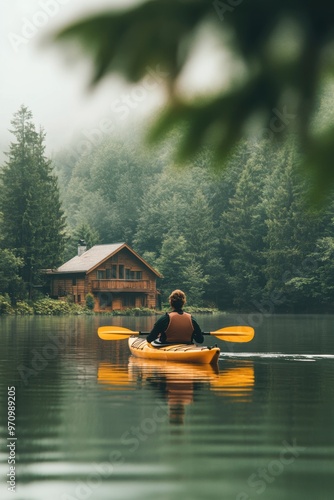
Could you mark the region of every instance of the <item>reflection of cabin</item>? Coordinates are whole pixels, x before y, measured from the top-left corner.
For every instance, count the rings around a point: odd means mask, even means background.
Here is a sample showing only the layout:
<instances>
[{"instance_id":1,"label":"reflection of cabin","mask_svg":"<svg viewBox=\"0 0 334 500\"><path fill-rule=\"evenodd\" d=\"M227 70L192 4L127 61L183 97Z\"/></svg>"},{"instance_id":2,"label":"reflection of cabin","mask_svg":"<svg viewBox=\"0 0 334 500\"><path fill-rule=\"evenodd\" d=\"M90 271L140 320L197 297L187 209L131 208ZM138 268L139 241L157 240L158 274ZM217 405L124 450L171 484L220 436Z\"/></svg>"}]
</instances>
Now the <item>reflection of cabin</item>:
<instances>
[{"instance_id":1,"label":"reflection of cabin","mask_svg":"<svg viewBox=\"0 0 334 500\"><path fill-rule=\"evenodd\" d=\"M86 296L90 292L94 297L94 311L103 311L120 310L128 308L139 307L155 308L159 306L158 301L158 293L156 287L156 279L162 276L125 243L117 243L105 245L97 245L87 250L85 246L78 246L78 255L73 258L55 270L46 270L50 283L50 297L61 299L69 297L76 303L84 305Z\"/></svg>"}]
</instances>

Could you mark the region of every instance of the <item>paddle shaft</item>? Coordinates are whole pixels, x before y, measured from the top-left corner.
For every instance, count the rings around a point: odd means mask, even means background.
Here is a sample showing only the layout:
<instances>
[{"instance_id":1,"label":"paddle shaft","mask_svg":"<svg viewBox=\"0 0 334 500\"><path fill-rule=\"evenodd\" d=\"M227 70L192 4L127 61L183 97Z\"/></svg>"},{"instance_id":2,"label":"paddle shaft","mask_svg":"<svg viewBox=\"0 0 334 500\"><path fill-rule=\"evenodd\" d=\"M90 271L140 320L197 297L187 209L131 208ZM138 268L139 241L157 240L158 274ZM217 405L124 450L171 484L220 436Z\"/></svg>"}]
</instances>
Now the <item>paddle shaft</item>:
<instances>
[{"instance_id":1,"label":"paddle shaft","mask_svg":"<svg viewBox=\"0 0 334 500\"><path fill-rule=\"evenodd\" d=\"M145 336L149 335L150 332L134 331L133 330L132 335L141 336ZM236 336L240 336L240 334L233 332L228 332L230 333L223 332L225 333L220 335ZM213 332L202 332L201 331L202 335L209 336L215 336L215 333Z\"/></svg>"},{"instance_id":2,"label":"paddle shaft","mask_svg":"<svg viewBox=\"0 0 334 500\"><path fill-rule=\"evenodd\" d=\"M204 335L214 336L222 340L230 342L249 342L254 336L254 330L252 327L244 326L232 326L230 327L224 327L219 330L211 332L203 332L203 336ZM120 340L134 335L138 336L140 335L147 336L150 332L133 331L127 328L119 326L111 326L102 326L98 328L98 336L103 340Z\"/></svg>"}]
</instances>

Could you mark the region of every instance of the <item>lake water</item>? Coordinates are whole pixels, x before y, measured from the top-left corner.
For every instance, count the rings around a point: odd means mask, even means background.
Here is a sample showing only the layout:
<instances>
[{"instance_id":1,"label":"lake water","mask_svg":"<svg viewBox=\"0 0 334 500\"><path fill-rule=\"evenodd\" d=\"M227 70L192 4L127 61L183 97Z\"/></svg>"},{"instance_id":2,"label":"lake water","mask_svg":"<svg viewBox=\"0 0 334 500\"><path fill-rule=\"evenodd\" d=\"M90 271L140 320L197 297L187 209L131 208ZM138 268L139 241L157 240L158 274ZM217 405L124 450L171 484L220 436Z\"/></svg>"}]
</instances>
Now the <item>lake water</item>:
<instances>
[{"instance_id":1,"label":"lake water","mask_svg":"<svg viewBox=\"0 0 334 500\"><path fill-rule=\"evenodd\" d=\"M155 318L65 317L0 318L1 340L0 361L1 499L32 500L152 500L200 500L204 499L235 500L261 499L266 500L332 500L334 495L334 316L246 316L208 315L196 317L204 330L211 331L228 325L255 322L256 336L249 344L229 344L207 336L207 345L219 344L222 351L218 370L202 366L144 362L130 356L126 341L103 342L97 336L97 327L112 323L136 330L150 330ZM15 435L9 437L7 412L8 386L15 392ZM15 477L8 460L15 460L16 493L8 491L6 481Z\"/></svg>"}]
</instances>

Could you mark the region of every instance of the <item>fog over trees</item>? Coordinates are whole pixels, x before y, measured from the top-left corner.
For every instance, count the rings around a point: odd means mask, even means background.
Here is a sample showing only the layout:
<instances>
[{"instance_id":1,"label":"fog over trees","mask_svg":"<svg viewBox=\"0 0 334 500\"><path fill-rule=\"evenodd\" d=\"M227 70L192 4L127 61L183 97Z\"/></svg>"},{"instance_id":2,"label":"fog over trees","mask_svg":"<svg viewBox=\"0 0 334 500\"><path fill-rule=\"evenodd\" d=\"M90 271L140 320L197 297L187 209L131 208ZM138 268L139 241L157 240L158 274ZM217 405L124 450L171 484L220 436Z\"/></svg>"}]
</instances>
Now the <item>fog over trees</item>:
<instances>
[{"instance_id":1,"label":"fog over trees","mask_svg":"<svg viewBox=\"0 0 334 500\"><path fill-rule=\"evenodd\" d=\"M126 241L165 277L158 284L164 300L172 288L181 287L186 291L191 305L217 307L224 309L279 311L332 311L334 297L333 281L334 211L332 197L320 207L309 202L313 179L300 173L300 152L292 133L286 141L276 142L269 138L257 138L239 141L222 170L212 169L212 154L209 148L203 148L193 161L181 168L175 165L172 153L179 136L177 127L158 145L147 147L134 128L103 135L98 142L80 154L76 144L57 152L51 162L45 155L45 132L36 130L31 112L23 105L15 115L11 125L14 138L7 151L7 160L1 170L1 265L0 274L1 294L8 293L13 301L34 296L44 283L40 269L54 267L76 255L78 239L85 239L88 246Z\"/></svg>"},{"instance_id":2,"label":"fog over trees","mask_svg":"<svg viewBox=\"0 0 334 500\"><path fill-rule=\"evenodd\" d=\"M164 278L159 285L165 299L171 288L182 287L188 292L189 302L198 305L215 305L221 308L258 309L264 304L277 311L331 310L333 297L330 281L333 241L333 204L331 200L319 209L310 203L311 180L300 173L300 153L292 135L286 142L278 143L269 138L241 141L230 156L225 168L217 172L211 168L211 152L204 148L193 162L182 168L175 166L172 152L179 133L176 129L160 146L148 149L131 132L107 137L90 152L74 160L70 168L66 158L72 151L63 151L55 157L55 166L61 188L61 196L67 220L70 237L66 249L66 259L75 254L78 235L92 244L126 241L163 274Z\"/></svg>"}]
</instances>

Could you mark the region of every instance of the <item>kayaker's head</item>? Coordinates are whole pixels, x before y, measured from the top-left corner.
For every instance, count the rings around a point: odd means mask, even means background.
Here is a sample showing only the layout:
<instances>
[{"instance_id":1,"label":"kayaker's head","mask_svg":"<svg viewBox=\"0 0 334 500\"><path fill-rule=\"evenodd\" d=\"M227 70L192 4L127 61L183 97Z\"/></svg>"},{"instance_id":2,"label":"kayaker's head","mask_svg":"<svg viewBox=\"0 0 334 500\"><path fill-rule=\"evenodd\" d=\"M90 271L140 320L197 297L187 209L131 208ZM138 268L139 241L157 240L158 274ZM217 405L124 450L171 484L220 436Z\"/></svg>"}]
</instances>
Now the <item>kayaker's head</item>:
<instances>
[{"instance_id":1,"label":"kayaker's head","mask_svg":"<svg viewBox=\"0 0 334 500\"><path fill-rule=\"evenodd\" d=\"M178 310L182 309L184 305L186 302L186 296L184 292L180 290L177 289L172 292L169 297L169 301L170 305L173 309Z\"/></svg>"}]
</instances>

